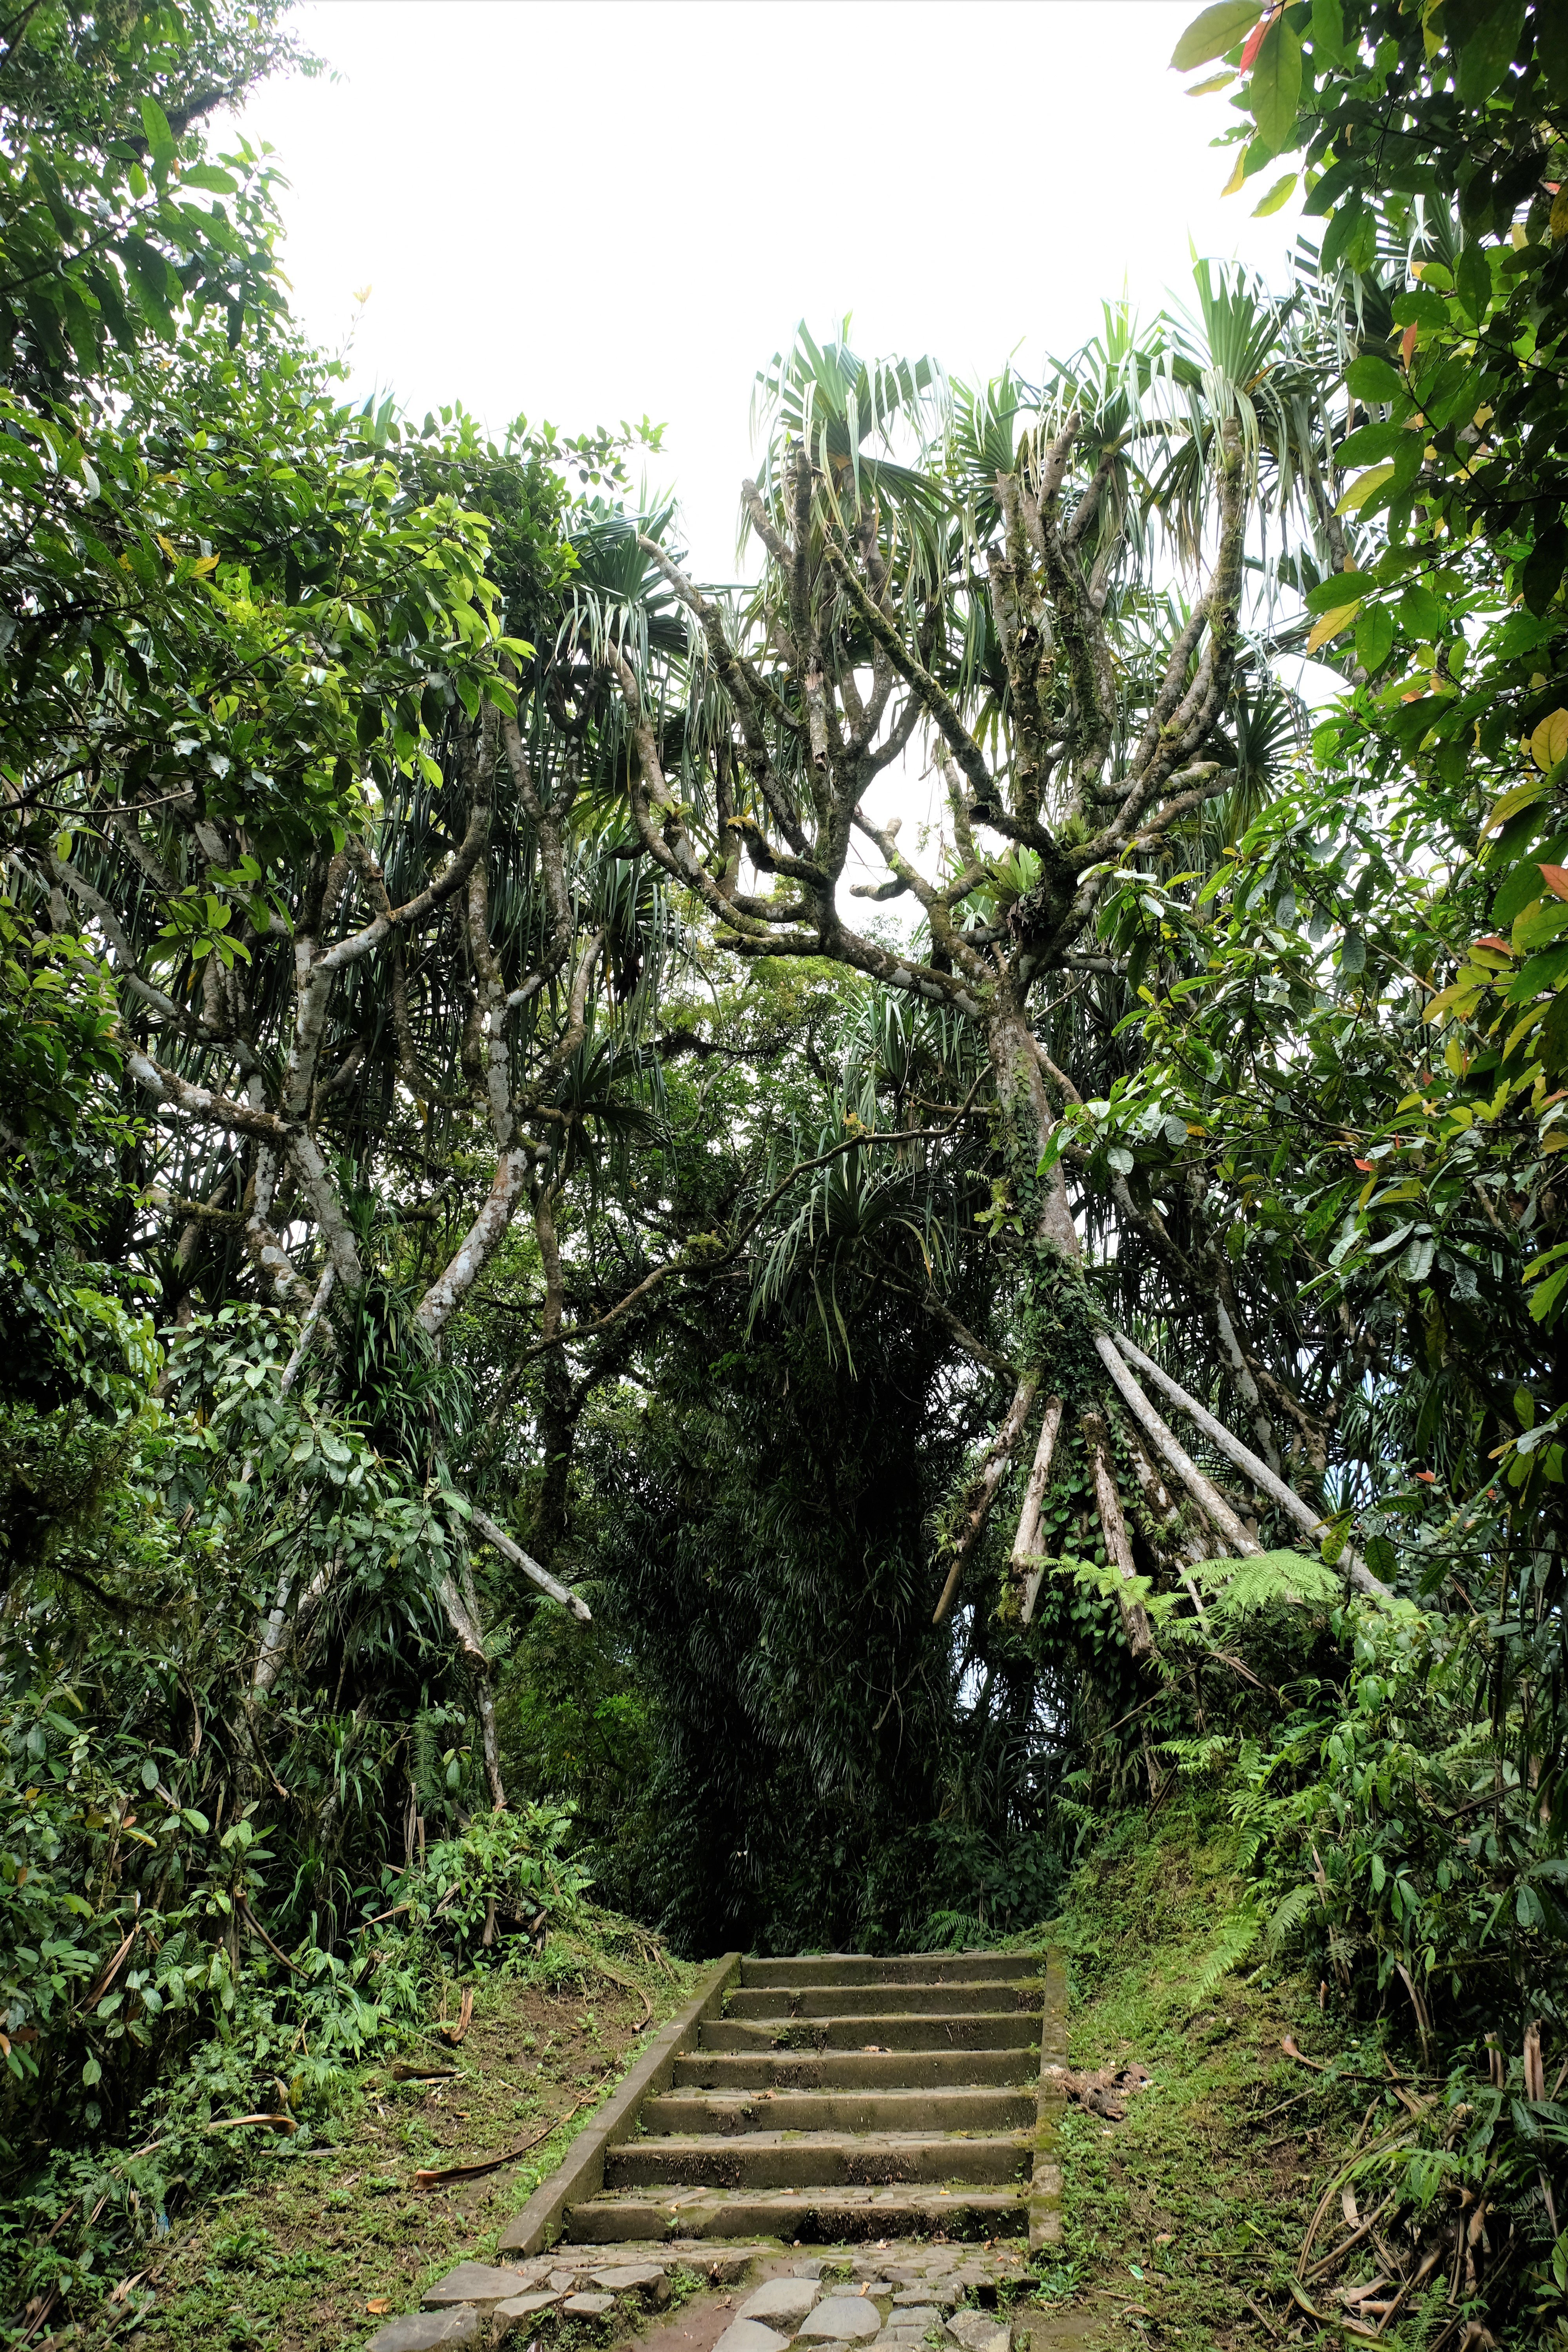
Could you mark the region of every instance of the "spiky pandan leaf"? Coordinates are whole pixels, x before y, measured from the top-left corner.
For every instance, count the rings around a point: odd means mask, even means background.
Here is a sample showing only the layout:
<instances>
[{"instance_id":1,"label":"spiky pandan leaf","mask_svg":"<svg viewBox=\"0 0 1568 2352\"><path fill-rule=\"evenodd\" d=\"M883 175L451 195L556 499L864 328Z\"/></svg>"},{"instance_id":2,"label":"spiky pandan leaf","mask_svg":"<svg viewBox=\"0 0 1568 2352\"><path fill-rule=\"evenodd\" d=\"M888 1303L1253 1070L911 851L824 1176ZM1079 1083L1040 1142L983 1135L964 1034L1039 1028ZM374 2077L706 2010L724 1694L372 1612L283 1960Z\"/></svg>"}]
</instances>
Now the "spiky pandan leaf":
<instances>
[{"instance_id":1,"label":"spiky pandan leaf","mask_svg":"<svg viewBox=\"0 0 1568 2352\"><path fill-rule=\"evenodd\" d=\"M1326 1604L1341 1599L1343 1590L1342 1579L1320 1560L1289 1549L1264 1552L1238 1560L1231 1558L1197 1562L1191 1573L1207 1591L1223 1591L1225 1609L1237 1615L1248 1615L1272 1602Z\"/></svg>"}]
</instances>

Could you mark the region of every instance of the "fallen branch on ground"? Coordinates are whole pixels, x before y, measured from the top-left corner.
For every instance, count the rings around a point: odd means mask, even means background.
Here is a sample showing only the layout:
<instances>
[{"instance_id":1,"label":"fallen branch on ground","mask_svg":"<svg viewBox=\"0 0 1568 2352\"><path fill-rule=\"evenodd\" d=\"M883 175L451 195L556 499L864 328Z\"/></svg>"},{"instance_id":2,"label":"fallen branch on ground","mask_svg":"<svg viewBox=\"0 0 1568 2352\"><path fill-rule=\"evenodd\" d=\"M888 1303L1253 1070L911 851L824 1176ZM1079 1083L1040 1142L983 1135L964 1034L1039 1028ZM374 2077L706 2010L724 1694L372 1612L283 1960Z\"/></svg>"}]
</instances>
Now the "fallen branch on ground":
<instances>
[{"instance_id":1,"label":"fallen branch on ground","mask_svg":"<svg viewBox=\"0 0 1568 2352\"><path fill-rule=\"evenodd\" d=\"M415 2173L413 2186L416 2189L426 2189L450 2179L477 2177L495 2170L519 2159L549 2138L584 2107L591 2104L611 2079L607 2076L563 2115L552 2120L531 2138L517 2147L487 2159L441 2168L421 2168Z\"/></svg>"}]
</instances>

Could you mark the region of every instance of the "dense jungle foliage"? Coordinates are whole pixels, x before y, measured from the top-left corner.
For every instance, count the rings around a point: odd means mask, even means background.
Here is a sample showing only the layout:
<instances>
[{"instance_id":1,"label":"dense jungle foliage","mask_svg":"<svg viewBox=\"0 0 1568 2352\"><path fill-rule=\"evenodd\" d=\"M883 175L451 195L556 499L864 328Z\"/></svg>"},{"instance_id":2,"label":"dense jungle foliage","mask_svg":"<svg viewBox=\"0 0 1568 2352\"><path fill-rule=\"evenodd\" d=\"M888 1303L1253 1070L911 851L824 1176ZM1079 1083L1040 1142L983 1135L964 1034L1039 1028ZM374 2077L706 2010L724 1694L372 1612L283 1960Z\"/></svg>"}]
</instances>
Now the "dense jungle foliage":
<instances>
[{"instance_id":1,"label":"dense jungle foliage","mask_svg":"<svg viewBox=\"0 0 1568 2352\"><path fill-rule=\"evenodd\" d=\"M1308 195L1292 284L1209 267L1152 323L1118 310L1069 363L965 387L926 357L870 363L804 331L759 376L759 471L742 488L754 584L715 592L631 484L657 427L582 433L360 406L288 317L268 157L214 151L208 118L300 55L279 5L37 3L0 29L0 2265L21 2341L89 2306L130 2249L248 2157L240 2116L289 2127L351 2060L407 2028L437 1967L503 1964L605 1903L687 1951L979 1943L1048 1918L1073 1864L1190 1781L1230 1816L1247 1889L1200 1976L1298 1967L1421 2094L1364 2158L1384 2196L1457 2244L1451 2300L1414 2343L1568 2341L1564 1548L1568 1540L1568 17L1528 0L1218 0L1184 32L1173 60L1232 109L1233 190ZM927 772L943 810L910 851L880 781ZM1331 688L1310 709L1288 682L1305 651Z\"/></svg>"}]
</instances>

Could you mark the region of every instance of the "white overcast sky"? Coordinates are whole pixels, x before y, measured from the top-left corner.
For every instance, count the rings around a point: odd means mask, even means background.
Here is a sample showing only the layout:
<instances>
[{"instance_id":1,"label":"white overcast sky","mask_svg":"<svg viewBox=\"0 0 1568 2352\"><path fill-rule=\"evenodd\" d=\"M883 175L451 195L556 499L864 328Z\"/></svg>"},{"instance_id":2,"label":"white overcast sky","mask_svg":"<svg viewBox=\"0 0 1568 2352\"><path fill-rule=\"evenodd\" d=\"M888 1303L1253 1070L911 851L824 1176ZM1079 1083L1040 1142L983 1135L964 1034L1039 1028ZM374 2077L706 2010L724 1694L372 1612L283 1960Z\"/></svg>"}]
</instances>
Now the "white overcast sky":
<instances>
[{"instance_id":1,"label":"white overcast sky","mask_svg":"<svg viewBox=\"0 0 1568 2352\"><path fill-rule=\"evenodd\" d=\"M497 433L519 412L572 432L646 415L668 428L647 487L679 496L692 569L707 582L734 577L739 483L753 464L749 420L754 375L804 320L820 341L850 313L852 345L866 356L934 354L955 374L987 378L1014 356L1026 375L1097 331L1103 301L1127 292L1144 315L1190 289L1192 253L1244 259L1282 288L1300 205L1258 221L1249 213L1272 174L1222 201L1234 156L1207 143L1231 118L1221 99L1190 100L1166 61L1198 0L312 0L295 22L336 78L278 82L257 94L241 126L279 151L293 310L315 341L351 349L356 391L392 394L417 415L457 398ZM923 755L914 750L872 790L873 812L924 822L934 811ZM905 929L912 900L886 912Z\"/></svg>"},{"instance_id":2,"label":"white overcast sky","mask_svg":"<svg viewBox=\"0 0 1568 2352\"><path fill-rule=\"evenodd\" d=\"M1190 252L1244 257L1282 285L1297 206L1258 222L1248 212L1269 175L1222 202L1232 158L1206 143L1229 118L1220 99L1188 100L1166 60L1201 0L315 0L296 21L339 79L277 83L258 94L242 121L248 135L272 142L292 187L283 199L295 310L314 339L337 349L353 330L355 380L416 411L458 398L497 429L520 411L570 430L647 415L669 428L651 480L679 494L694 568L711 580L732 572L738 484L752 464L749 416L753 375L804 318L819 339L851 312L855 347L868 355L934 353L956 374L994 374L1014 352L1026 371L1095 331L1101 300L1127 289L1144 311L1190 282Z\"/></svg>"}]
</instances>

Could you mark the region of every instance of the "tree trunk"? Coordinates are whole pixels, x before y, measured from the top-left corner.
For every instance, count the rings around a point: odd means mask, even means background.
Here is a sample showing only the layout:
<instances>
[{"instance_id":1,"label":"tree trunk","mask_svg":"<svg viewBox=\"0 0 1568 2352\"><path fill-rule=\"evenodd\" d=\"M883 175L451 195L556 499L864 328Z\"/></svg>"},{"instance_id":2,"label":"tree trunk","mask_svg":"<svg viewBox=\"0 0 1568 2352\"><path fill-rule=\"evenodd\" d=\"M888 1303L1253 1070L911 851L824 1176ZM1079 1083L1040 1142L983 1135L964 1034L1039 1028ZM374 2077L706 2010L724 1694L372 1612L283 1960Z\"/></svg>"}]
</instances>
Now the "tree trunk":
<instances>
[{"instance_id":1,"label":"tree trunk","mask_svg":"<svg viewBox=\"0 0 1568 2352\"><path fill-rule=\"evenodd\" d=\"M553 1347L540 1361L539 1429L544 1465L532 1536L546 1563L555 1560L567 1535L571 1463L575 1432L571 1374L563 1349ZM534 1221L544 1281L544 1298L541 1324L541 1341L553 1341L561 1330L563 1312L563 1286L554 1214L555 1189L541 1183L534 1197Z\"/></svg>"},{"instance_id":2,"label":"tree trunk","mask_svg":"<svg viewBox=\"0 0 1568 2352\"><path fill-rule=\"evenodd\" d=\"M1037 1551L1044 1497L1049 1484L1055 1444L1064 1409L1062 1397L1058 1395L1048 1399L1009 1563L1015 1578L1022 1578L1021 1622L1031 1622L1044 1572L1031 1558Z\"/></svg>"},{"instance_id":3,"label":"tree trunk","mask_svg":"<svg viewBox=\"0 0 1568 2352\"><path fill-rule=\"evenodd\" d=\"M1136 1570L1117 1488L1107 1423L1100 1413L1084 1413L1080 1425L1090 1460L1099 1514L1109 1559L1125 1584L1134 1581ZM1147 1612L1140 1601L1118 1594L1121 1620L1135 1663L1143 1664L1154 1649L1152 1632Z\"/></svg>"},{"instance_id":4,"label":"tree trunk","mask_svg":"<svg viewBox=\"0 0 1568 2352\"><path fill-rule=\"evenodd\" d=\"M1026 1373L1018 1383L1008 1414L987 1453L974 1485L978 1487L956 1543L950 1570L933 1613L933 1623L942 1623L951 1608L964 1565L984 1525L992 1503L1027 1422L1039 1384L1037 1374Z\"/></svg>"}]
</instances>

